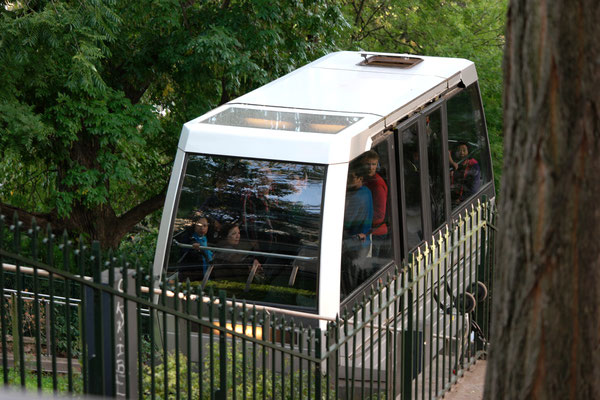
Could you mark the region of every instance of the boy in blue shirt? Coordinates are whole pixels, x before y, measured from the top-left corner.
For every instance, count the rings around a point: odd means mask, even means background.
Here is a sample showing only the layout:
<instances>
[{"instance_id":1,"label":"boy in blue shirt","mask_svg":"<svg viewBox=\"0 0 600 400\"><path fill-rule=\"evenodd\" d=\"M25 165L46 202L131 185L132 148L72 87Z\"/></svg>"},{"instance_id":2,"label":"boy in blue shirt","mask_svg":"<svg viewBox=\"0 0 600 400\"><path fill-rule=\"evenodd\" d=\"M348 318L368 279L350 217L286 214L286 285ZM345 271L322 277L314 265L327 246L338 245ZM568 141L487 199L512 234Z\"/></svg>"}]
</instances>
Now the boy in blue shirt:
<instances>
[{"instance_id":1,"label":"boy in blue shirt","mask_svg":"<svg viewBox=\"0 0 600 400\"><path fill-rule=\"evenodd\" d=\"M200 249L201 246L207 246L208 221L206 217L200 216L195 216L192 221L193 223L191 232L184 242L192 244L193 249L187 251L181 259L182 262L185 258L185 263L196 263L202 266L203 273L205 274L213 257L213 252L205 249Z\"/></svg>"}]
</instances>

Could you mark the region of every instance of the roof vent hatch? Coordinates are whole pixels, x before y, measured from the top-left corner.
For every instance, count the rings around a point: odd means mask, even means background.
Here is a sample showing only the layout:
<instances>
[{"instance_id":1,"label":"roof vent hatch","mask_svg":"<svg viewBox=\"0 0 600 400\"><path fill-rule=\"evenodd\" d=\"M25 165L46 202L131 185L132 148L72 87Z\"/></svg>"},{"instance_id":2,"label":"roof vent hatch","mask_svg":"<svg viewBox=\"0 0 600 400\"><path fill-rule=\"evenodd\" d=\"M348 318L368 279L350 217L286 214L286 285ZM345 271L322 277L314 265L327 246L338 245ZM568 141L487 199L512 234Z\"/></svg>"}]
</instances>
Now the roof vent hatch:
<instances>
[{"instance_id":1,"label":"roof vent hatch","mask_svg":"<svg viewBox=\"0 0 600 400\"><path fill-rule=\"evenodd\" d=\"M385 67L407 69L412 67L418 64L424 60L418 57L401 56L389 55L370 55L367 53L362 53L361 56L365 59L358 65L365 66L370 66Z\"/></svg>"}]
</instances>

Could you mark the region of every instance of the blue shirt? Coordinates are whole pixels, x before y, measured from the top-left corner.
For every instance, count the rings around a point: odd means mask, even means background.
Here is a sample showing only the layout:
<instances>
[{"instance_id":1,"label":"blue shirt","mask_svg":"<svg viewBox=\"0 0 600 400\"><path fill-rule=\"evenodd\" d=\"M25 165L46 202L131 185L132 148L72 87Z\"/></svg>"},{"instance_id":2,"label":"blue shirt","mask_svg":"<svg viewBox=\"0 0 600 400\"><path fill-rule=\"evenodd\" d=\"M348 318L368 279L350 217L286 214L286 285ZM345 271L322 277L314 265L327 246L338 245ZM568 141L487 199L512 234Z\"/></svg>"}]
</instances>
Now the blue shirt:
<instances>
[{"instance_id":1,"label":"blue shirt","mask_svg":"<svg viewBox=\"0 0 600 400\"><path fill-rule=\"evenodd\" d=\"M372 227L373 209L372 192L365 186L361 186L359 189L351 191L347 191L346 196L344 226L344 232L346 237L350 237L362 233L367 235L366 241L362 242L363 246L370 244L370 237L369 233Z\"/></svg>"},{"instance_id":2,"label":"blue shirt","mask_svg":"<svg viewBox=\"0 0 600 400\"><path fill-rule=\"evenodd\" d=\"M201 260L202 266L204 273L206 273L210 261L212 261L213 257L213 252L209 250L199 250L202 256ZM199 236L197 233L193 232L195 233L191 236L194 241L202 246L207 246L208 244L206 236Z\"/></svg>"}]
</instances>

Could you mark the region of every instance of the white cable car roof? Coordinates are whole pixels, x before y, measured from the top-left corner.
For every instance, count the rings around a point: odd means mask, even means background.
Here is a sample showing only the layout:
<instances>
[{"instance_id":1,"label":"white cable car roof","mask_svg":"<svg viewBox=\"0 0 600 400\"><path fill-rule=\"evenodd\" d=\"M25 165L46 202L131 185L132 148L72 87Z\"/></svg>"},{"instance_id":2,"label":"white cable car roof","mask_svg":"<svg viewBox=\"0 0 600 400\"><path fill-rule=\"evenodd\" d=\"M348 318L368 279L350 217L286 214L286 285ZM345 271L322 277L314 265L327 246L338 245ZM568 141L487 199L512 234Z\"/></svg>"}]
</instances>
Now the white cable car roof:
<instances>
[{"instance_id":1,"label":"white cable car roof","mask_svg":"<svg viewBox=\"0 0 600 400\"><path fill-rule=\"evenodd\" d=\"M300 162L328 164L347 162L370 147L372 136L425 104L461 81L467 86L477 80L475 66L471 61L460 59L377 53L367 54L410 58L418 62L408 68L398 68L383 66L361 65L365 60L362 52L339 52L330 54L185 124L179 146L185 152L226 155L242 157L286 160Z\"/></svg>"}]
</instances>

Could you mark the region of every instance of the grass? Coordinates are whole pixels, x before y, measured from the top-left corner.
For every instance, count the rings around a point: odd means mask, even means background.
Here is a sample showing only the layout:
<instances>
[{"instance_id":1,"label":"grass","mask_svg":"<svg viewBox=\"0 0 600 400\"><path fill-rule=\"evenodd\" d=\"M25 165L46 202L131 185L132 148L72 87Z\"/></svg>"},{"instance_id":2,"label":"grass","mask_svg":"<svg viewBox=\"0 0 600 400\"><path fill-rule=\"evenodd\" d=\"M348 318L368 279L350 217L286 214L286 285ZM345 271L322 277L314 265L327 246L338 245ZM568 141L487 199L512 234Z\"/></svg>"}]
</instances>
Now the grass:
<instances>
[{"instance_id":1,"label":"grass","mask_svg":"<svg viewBox=\"0 0 600 400\"><path fill-rule=\"evenodd\" d=\"M14 368L10 368L7 370L8 374L8 379L6 383L4 380L4 369L0 367L0 379L5 385L17 387L22 387L22 383L20 375L20 371ZM29 391L38 391L38 380L36 371L25 371L25 389ZM52 393L54 390L52 373L42 372L41 392L46 393ZM65 374L57 374L56 378L57 384L57 392L63 393L68 392L68 376ZM79 372L72 375L73 383L73 393L79 394L83 394L83 383L82 376Z\"/></svg>"}]
</instances>

